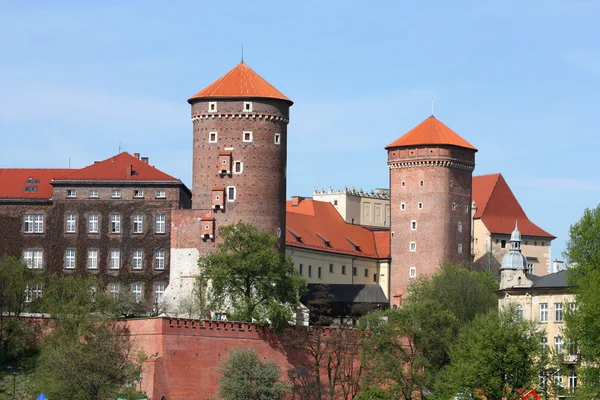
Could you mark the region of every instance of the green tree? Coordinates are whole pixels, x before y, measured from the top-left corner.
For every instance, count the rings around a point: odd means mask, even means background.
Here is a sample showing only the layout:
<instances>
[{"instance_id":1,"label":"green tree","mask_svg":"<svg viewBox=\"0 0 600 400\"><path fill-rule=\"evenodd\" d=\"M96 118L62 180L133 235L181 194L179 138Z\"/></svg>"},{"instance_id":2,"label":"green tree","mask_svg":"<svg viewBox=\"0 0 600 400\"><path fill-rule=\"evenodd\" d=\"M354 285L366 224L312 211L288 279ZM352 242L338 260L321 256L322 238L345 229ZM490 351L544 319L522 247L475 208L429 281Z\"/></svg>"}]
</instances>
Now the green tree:
<instances>
[{"instance_id":1,"label":"green tree","mask_svg":"<svg viewBox=\"0 0 600 400\"><path fill-rule=\"evenodd\" d=\"M268 361L261 361L257 353L250 349L246 348L240 349L233 349L225 358L219 368L221 374L219 395L222 399L229 400L275 400L284 399L286 394L290 392L290 386L281 380L281 370L274 362Z\"/></svg>"},{"instance_id":2,"label":"green tree","mask_svg":"<svg viewBox=\"0 0 600 400\"><path fill-rule=\"evenodd\" d=\"M353 400L395 400L395 397L390 397L390 393L387 392L381 388L374 387L370 387L361 391Z\"/></svg>"},{"instance_id":3,"label":"green tree","mask_svg":"<svg viewBox=\"0 0 600 400\"><path fill-rule=\"evenodd\" d=\"M299 298L306 290L306 283L294 269L291 260L281 252L277 238L261 231L249 224L241 221L232 225L221 227L218 232L223 241L219 243L217 251L201 257L199 261L200 270L199 285L203 288L202 293L206 293L213 309L232 309L232 319L243 321L254 321L258 323L271 323L274 330L280 331L292 318L292 312L299 304Z\"/></svg>"},{"instance_id":4,"label":"green tree","mask_svg":"<svg viewBox=\"0 0 600 400\"><path fill-rule=\"evenodd\" d=\"M462 329L450 352L450 364L445 367L436 386L436 394L439 399L454 397L459 394L473 398L483 396L489 400L520 399L519 390L531 388L538 378L539 371L545 367L540 342L543 333L538 332L534 323L517 319L515 308L508 308L500 312L492 311L485 315L478 316L468 325Z\"/></svg>"}]
</instances>

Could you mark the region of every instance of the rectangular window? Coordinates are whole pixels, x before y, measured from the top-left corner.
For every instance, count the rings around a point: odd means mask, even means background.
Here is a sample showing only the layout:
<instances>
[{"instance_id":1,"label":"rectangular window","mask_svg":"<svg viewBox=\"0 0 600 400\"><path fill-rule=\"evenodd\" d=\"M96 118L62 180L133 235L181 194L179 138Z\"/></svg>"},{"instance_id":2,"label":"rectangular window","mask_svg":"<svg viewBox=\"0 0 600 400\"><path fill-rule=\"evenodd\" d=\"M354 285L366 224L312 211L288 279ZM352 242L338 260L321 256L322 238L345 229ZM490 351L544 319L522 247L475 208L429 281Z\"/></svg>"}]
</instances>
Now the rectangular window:
<instances>
[{"instance_id":1,"label":"rectangular window","mask_svg":"<svg viewBox=\"0 0 600 400\"><path fill-rule=\"evenodd\" d=\"M75 249L66 249L65 254L65 269L74 269L76 264L75 253Z\"/></svg>"},{"instance_id":2,"label":"rectangular window","mask_svg":"<svg viewBox=\"0 0 600 400\"><path fill-rule=\"evenodd\" d=\"M88 251L88 255L87 268L90 269L97 269L98 267L98 250L96 249L89 249Z\"/></svg>"},{"instance_id":3,"label":"rectangular window","mask_svg":"<svg viewBox=\"0 0 600 400\"><path fill-rule=\"evenodd\" d=\"M554 346L555 354L561 354L563 350L563 341L562 337L558 336L555 336L554 341Z\"/></svg>"},{"instance_id":4,"label":"rectangular window","mask_svg":"<svg viewBox=\"0 0 600 400\"><path fill-rule=\"evenodd\" d=\"M312 267L313 266L309 265L308 270L308 277L312 277Z\"/></svg>"},{"instance_id":5,"label":"rectangular window","mask_svg":"<svg viewBox=\"0 0 600 400\"><path fill-rule=\"evenodd\" d=\"M541 338L541 348L543 352L547 347L548 343L548 338L545 336Z\"/></svg>"},{"instance_id":6,"label":"rectangular window","mask_svg":"<svg viewBox=\"0 0 600 400\"><path fill-rule=\"evenodd\" d=\"M74 213L67 213L66 216L66 233L75 233L76 231L76 214Z\"/></svg>"},{"instance_id":7,"label":"rectangular window","mask_svg":"<svg viewBox=\"0 0 600 400\"><path fill-rule=\"evenodd\" d=\"M409 248L410 252L416 252L416 242L410 242L409 244Z\"/></svg>"},{"instance_id":8,"label":"rectangular window","mask_svg":"<svg viewBox=\"0 0 600 400\"><path fill-rule=\"evenodd\" d=\"M74 189L67 189L67 198L76 198L77 196L77 191Z\"/></svg>"},{"instance_id":9,"label":"rectangular window","mask_svg":"<svg viewBox=\"0 0 600 400\"><path fill-rule=\"evenodd\" d=\"M458 253L461 254L463 249L462 248L462 244L458 244Z\"/></svg>"},{"instance_id":10,"label":"rectangular window","mask_svg":"<svg viewBox=\"0 0 600 400\"><path fill-rule=\"evenodd\" d=\"M462 233L462 222L458 222L458 232L461 233Z\"/></svg>"},{"instance_id":11,"label":"rectangular window","mask_svg":"<svg viewBox=\"0 0 600 400\"><path fill-rule=\"evenodd\" d=\"M302 277L303 275L303 264L299 264L299 273Z\"/></svg>"},{"instance_id":12,"label":"rectangular window","mask_svg":"<svg viewBox=\"0 0 600 400\"><path fill-rule=\"evenodd\" d=\"M99 196L99 191L96 189L92 189L88 190L88 197L91 198L98 198Z\"/></svg>"},{"instance_id":13,"label":"rectangular window","mask_svg":"<svg viewBox=\"0 0 600 400\"><path fill-rule=\"evenodd\" d=\"M113 270L116 270L120 269L121 257L120 249L111 249L110 254L110 261L109 268Z\"/></svg>"},{"instance_id":14,"label":"rectangular window","mask_svg":"<svg viewBox=\"0 0 600 400\"><path fill-rule=\"evenodd\" d=\"M24 233L43 233L44 218L44 214L24 214Z\"/></svg>"},{"instance_id":15,"label":"rectangular window","mask_svg":"<svg viewBox=\"0 0 600 400\"><path fill-rule=\"evenodd\" d=\"M571 313L573 313L577 311L577 304L574 302L570 302L569 305L569 309Z\"/></svg>"},{"instance_id":16,"label":"rectangular window","mask_svg":"<svg viewBox=\"0 0 600 400\"><path fill-rule=\"evenodd\" d=\"M243 132L243 142L252 142L252 132L248 132Z\"/></svg>"},{"instance_id":17,"label":"rectangular window","mask_svg":"<svg viewBox=\"0 0 600 400\"><path fill-rule=\"evenodd\" d=\"M322 267L318 267L318 279L322 279Z\"/></svg>"},{"instance_id":18,"label":"rectangular window","mask_svg":"<svg viewBox=\"0 0 600 400\"><path fill-rule=\"evenodd\" d=\"M98 233L99 231L99 215L96 213L90 213L92 214L88 214L88 233Z\"/></svg>"},{"instance_id":19,"label":"rectangular window","mask_svg":"<svg viewBox=\"0 0 600 400\"><path fill-rule=\"evenodd\" d=\"M281 135L279 133L275 133L274 138L274 144L275 144L279 145L281 142Z\"/></svg>"},{"instance_id":20,"label":"rectangular window","mask_svg":"<svg viewBox=\"0 0 600 400\"><path fill-rule=\"evenodd\" d=\"M211 112L216 112L217 110L217 102L209 102L208 107L208 111Z\"/></svg>"},{"instance_id":21,"label":"rectangular window","mask_svg":"<svg viewBox=\"0 0 600 400\"><path fill-rule=\"evenodd\" d=\"M539 318L540 322L547 322L548 320L548 304L546 303L540 303L540 316Z\"/></svg>"},{"instance_id":22,"label":"rectangular window","mask_svg":"<svg viewBox=\"0 0 600 400\"><path fill-rule=\"evenodd\" d=\"M419 210L423 209L423 203L421 202L418 203L418 208Z\"/></svg>"},{"instance_id":23,"label":"rectangular window","mask_svg":"<svg viewBox=\"0 0 600 400\"><path fill-rule=\"evenodd\" d=\"M346 275L346 266L344 265L342 265L342 274L345 275Z\"/></svg>"},{"instance_id":24,"label":"rectangular window","mask_svg":"<svg viewBox=\"0 0 600 400\"><path fill-rule=\"evenodd\" d=\"M416 220L412 220L411 223L411 230L417 230L417 222Z\"/></svg>"},{"instance_id":25,"label":"rectangular window","mask_svg":"<svg viewBox=\"0 0 600 400\"><path fill-rule=\"evenodd\" d=\"M555 303L555 322L562 322L563 320L563 304L561 303Z\"/></svg>"},{"instance_id":26,"label":"rectangular window","mask_svg":"<svg viewBox=\"0 0 600 400\"><path fill-rule=\"evenodd\" d=\"M121 231L121 215L119 214L112 214L111 217L111 229L110 233L120 233Z\"/></svg>"},{"instance_id":27,"label":"rectangular window","mask_svg":"<svg viewBox=\"0 0 600 400\"><path fill-rule=\"evenodd\" d=\"M453 187L453 180L450 180L450 187Z\"/></svg>"},{"instance_id":28,"label":"rectangular window","mask_svg":"<svg viewBox=\"0 0 600 400\"><path fill-rule=\"evenodd\" d=\"M164 234L166 231L166 215L164 214L157 214L155 217L155 232L158 234Z\"/></svg>"},{"instance_id":29,"label":"rectangular window","mask_svg":"<svg viewBox=\"0 0 600 400\"><path fill-rule=\"evenodd\" d=\"M353 267L353 271L352 272L353 276L357 276L357 267Z\"/></svg>"},{"instance_id":30,"label":"rectangular window","mask_svg":"<svg viewBox=\"0 0 600 400\"><path fill-rule=\"evenodd\" d=\"M143 266L143 251L141 250L135 250L133 251L132 262L132 269L137 270L141 270Z\"/></svg>"},{"instance_id":31,"label":"rectangular window","mask_svg":"<svg viewBox=\"0 0 600 400\"><path fill-rule=\"evenodd\" d=\"M163 283L157 283L155 284L154 285L154 300L156 304L158 304L162 303L165 289L165 284Z\"/></svg>"},{"instance_id":32,"label":"rectangular window","mask_svg":"<svg viewBox=\"0 0 600 400\"><path fill-rule=\"evenodd\" d=\"M420 186L423 187L424 186L424 182L422 179L420 182Z\"/></svg>"},{"instance_id":33,"label":"rectangular window","mask_svg":"<svg viewBox=\"0 0 600 400\"><path fill-rule=\"evenodd\" d=\"M334 273L334 264L329 264L329 273Z\"/></svg>"},{"instance_id":34,"label":"rectangular window","mask_svg":"<svg viewBox=\"0 0 600 400\"><path fill-rule=\"evenodd\" d=\"M374 273L373 276L373 282L377 282L377 273Z\"/></svg>"},{"instance_id":35,"label":"rectangular window","mask_svg":"<svg viewBox=\"0 0 600 400\"><path fill-rule=\"evenodd\" d=\"M239 174L243 172L243 163L240 161L235 161L234 164L234 171L232 171L236 174Z\"/></svg>"},{"instance_id":36,"label":"rectangular window","mask_svg":"<svg viewBox=\"0 0 600 400\"><path fill-rule=\"evenodd\" d=\"M209 132L209 143L217 143L218 139L218 135L217 132Z\"/></svg>"},{"instance_id":37,"label":"rectangular window","mask_svg":"<svg viewBox=\"0 0 600 400\"><path fill-rule=\"evenodd\" d=\"M112 296L114 298L118 298L119 296L119 284L117 283L109 283L108 285L108 289L110 296Z\"/></svg>"},{"instance_id":38,"label":"rectangular window","mask_svg":"<svg viewBox=\"0 0 600 400\"><path fill-rule=\"evenodd\" d=\"M364 277L368 277L369 276L369 272L368 268L365 268L364 273Z\"/></svg>"},{"instance_id":39,"label":"rectangular window","mask_svg":"<svg viewBox=\"0 0 600 400\"><path fill-rule=\"evenodd\" d=\"M143 215L138 214L133 216L133 233L138 234L142 233L143 231Z\"/></svg>"},{"instance_id":40,"label":"rectangular window","mask_svg":"<svg viewBox=\"0 0 600 400\"><path fill-rule=\"evenodd\" d=\"M577 385L577 379L576 370L574 369L572 369L568 377L567 384L567 388L571 390L572 390L576 389Z\"/></svg>"},{"instance_id":41,"label":"rectangular window","mask_svg":"<svg viewBox=\"0 0 600 400\"><path fill-rule=\"evenodd\" d=\"M236 188L233 186L228 186L227 189L227 198L228 202L234 202L236 199Z\"/></svg>"},{"instance_id":42,"label":"rectangular window","mask_svg":"<svg viewBox=\"0 0 600 400\"><path fill-rule=\"evenodd\" d=\"M403 210L407 209L406 208L406 205L403 201L400 205L400 209Z\"/></svg>"},{"instance_id":43,"label":"rectangular window","mask_svg":"<svg viewBox=\"0 0 600 400\"><path fill-rule=\"evenodd\" d=\"M161 189L157 190L156 191L156 198L158 198L162 199L166 198L166 191Z\"/></svg>"},{"instance_id":44,"label":"rectangular window","mask_svg":"<svg viewBox=\"0 0 600 400\"><path fill-rule=\"evenodd\" d=\"M140 302L142 299L142 284L140 283L134 283L131 285L131 289L134 295L136 302Z\"/></svg>"},{"instance_id":45,"label":"rectangular window","mask_svg":"<svg viewBox=\"0 0 600 400\"><path fill-rule=\"evenodd\" d=\"M36 285L32 285L32 286L27 285L25 289L25 302L28 303L34 300L42 297L42 287L41 283Z\"/></svg>"},{"instance_id":46,"label":"rectangular window","mask_svg":"<svg viewBox=\"0 0 600 400\"><path fill-rule=\"evenodd\" d=\"M164 270L165 268L165 251L163 250L157 250L155 253L155 258L154 256L155 262L155 269L158 270Z\"/></svg>"},{"instance_id":47,"label":"rectangular window","mask_svg":"<svg viewBox=\"0 0 600 400\"><path fill-rule=\"evenodd\" d=\"M501 248L504 248L502 249L506 248L506 240L501 240Z\"/></svg>"},{"instance_id":48,"label":"rectangular window","mask_svg":"<svg viewBox=\"0 0 600 400\"><path fill-rule=\"evenodd\" d=\"M134 190L134 198L144 198L144 190L142 189L138 189Z\"/></svg>"},{"instance_id":49,"label":"rectangular window","mask_svg":"<svg viewBox=\"0 0 600 400\"><path fill-rule=\"evenodd\" d=\"M25 250L23 253L23 258L25 262L30 269L43 269L43 250Z\"/></svg>"},{"instance_id":50,"label":"rectangular window","mask_svg":"<svg viewBox=\"0 0 600 400\"><path fill-rule=\"evenodd\" d=\"M409 277L411 278L415 278L416 276L416 267L410 267L409 272Z\"/></svg>"},{"instance_id":51,"label":"rectangular window","mask_svg":"<svg viewBox=\"0 0 600 400\"><path fill-rule=\"evenodd\" d=\"M402 181L401 184L401 185L403 188L406 187L406 181Z\"/></svg>"},{"instance_id":52,"label":"rectangular window","mask_svg":"<svg viewBox=\"0 0 600 400\"><path fill-rule=\"evenodd\" d=\"M252 112L252 102L244 102L243 105L243 111L246 112Z\"/></svg>"},{"instance_id":53,"label":"rectangular window","mask_svg":"<svg viewBox=\"0 0 600 400\"><path fill-rule=\"evenodd\" d=\"M452 207L452 211L456 211L457 206L456 203L453 202L451 206Z\"/></svg>"},{"instance_id":54,"label":"rectangular window","mask_svg":"<svg viewBox=\"0 0 600 400\"><path fill-rule=\"evenodd\" d=\"M122 191L119 189L112 189L111 196L113 198L121 198L122 196Z\"/></svg>"}]
</instances>

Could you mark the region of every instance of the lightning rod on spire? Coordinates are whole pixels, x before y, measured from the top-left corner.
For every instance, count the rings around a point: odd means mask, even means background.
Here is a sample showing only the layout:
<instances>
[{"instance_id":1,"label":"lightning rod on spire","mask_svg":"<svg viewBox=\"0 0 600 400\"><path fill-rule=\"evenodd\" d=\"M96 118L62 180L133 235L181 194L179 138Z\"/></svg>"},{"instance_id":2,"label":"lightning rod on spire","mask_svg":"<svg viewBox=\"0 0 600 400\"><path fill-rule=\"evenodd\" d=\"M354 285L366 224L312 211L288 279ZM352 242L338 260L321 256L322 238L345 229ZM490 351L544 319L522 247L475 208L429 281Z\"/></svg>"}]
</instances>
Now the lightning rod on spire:
<instances>
[{"instance_id":1,"label":"lightning rod on spire","mask_svg":"<svg viewBox=\"0 0 600 400\"><path fill-rule=\"evenodd\" d=\"M434 114L434 98L431 98L431 116L435 115Z\"/></svg>"},{"instance_id":2,"label":"lightning rod on spire","mask_svg":"<svg viewBox=\"0 0 600 400\"><path fill-rule=\"evenodd\" d=\"M244 48L243 43L242 41L241 48L241 63L244 63Z\"/></svg>"}]
</instances>

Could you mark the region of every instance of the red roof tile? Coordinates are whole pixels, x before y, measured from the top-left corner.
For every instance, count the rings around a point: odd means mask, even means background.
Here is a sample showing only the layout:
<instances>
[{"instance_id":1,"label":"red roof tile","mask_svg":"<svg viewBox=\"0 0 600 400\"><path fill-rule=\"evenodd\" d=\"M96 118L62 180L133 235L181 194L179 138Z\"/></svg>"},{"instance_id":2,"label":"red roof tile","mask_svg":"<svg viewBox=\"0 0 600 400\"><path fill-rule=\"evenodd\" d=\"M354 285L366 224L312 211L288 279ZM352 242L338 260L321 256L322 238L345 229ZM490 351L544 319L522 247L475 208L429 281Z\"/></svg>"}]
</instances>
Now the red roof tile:
<instances>
[{"instance_id":1,"label":"red roof tile","mask_svg":"<svg viewBox=\"0 0 600 400\"><path fill-rule=\"evenodd\" d=\"M311 200L301 200L297 206L293 206L290 199L286 205L286 222L287 226L286 239L286 245L314 250L353 255L369 258L389 258L389 231L375 232L362 226L349 224L343 219L331 203Z\"/></svg>"},{"instance_id":2,"label":"red roof tile","mask_svg":"<svg viewBox=\"0 0 600 400\"><path fill-rule=\"evenodd\" d=\"M226 98L230 97L235 98L270 98L284 100L290 103L294 103L254 71L246 64L242 62L210 85L190 98L188 102L192 103L194 99L209 98Z\"/></svg>"},{"instance_id":3,"label":"red roof tile","mask_svg":"<svg viewBox=\"0 0 600 400\"><path fill-rule=\"evenodd\" d=\"M73 171L72 169L0 169L0 199L50 199L54 190L50 184L51 180L57 177ZM35 192L29 189L26 193L25 187L34 188ZM31 179L30 183L26 182Z\"/></svg>"},{"instance_id":4,"label":"red roof tile","mask_svg":"<svg viewBox=\"0 0 600 400\"><path fill-rule=\"evenodd\" d=\"M519 203L501 174L490 174L492 175L473 176L472 193L472 197L476 204L477 208L474 218L482 220L488 230L493 233L510 235L514 229L516 220L518 223L518 227L522 235L526 236L545 237L554 239L554 236L540 228L529 220Z\"/></svg>"},{"instance_id":5,"label":"red roof tile","mask_svg":"<svg viewBox=\"0 0 600 400\"><path fill-rule=\"evenodd\" d=\"M179 180L142 161L126 152L124 152L105 160L71 172L57 178L56 181L173 181L175 182ZM132 174L128 177L127 168L128 164L132 166Z\"/></svg>"},{"instance_id":6,"label":"red roof tile","mask_svg":"<svg viewBox=\"0 0 600 400\"><path fill-rule=\"evenodd\" d=\"M401 147L407 147L423 145L451 145L465 148L477 151L477 149L456 133L440 121L433 116L431 116L395 141L387 146L386 149Z\"/></svg>"}]
</instances>

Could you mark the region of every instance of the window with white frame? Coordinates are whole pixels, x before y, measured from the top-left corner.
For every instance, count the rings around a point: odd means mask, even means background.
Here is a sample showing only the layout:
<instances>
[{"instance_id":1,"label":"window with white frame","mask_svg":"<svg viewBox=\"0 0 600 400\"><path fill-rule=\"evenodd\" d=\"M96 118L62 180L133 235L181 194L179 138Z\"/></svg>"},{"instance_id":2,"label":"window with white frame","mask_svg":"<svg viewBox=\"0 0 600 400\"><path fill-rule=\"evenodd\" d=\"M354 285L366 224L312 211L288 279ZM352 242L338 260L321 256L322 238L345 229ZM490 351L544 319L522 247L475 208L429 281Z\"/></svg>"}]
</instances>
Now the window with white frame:
<instances>
[{"instance_id":1,"label":"window with white frame","mask_svg":"<svg viewBox=\"0 0 600 400\"><path fill-rule=\"evenodd\" d=\"M165 289L165 284L163 283L155 283L154 286L154 300L156 304L158 304L162 303Z\"/></svg>"},{"instance_id":2,"label":"window with white frame","mask_svg":"<svg viewBox=\"0 0 600 400\"><path fill-rule=\"evenodd\" d=\"M423 203L421 202L418 203L418 208L419 210L423 209Z\"/></svg>"},{"instance_id":3,"label":"window with white frame","mask_svg":"<svg viewBox=\"0 0 600 400\"><path fill-rule=\"evenodd\" d=\"M209 132L209 143L217 143L218 141L218 133L216 132Z\"/></svg>"},{"instance_id":4,"label":"window with white frame","mask_svg":"<svg viewBox=\"0 0 600 400\"><path fill-rule=\"evenodd\" d=\"M76 189L67 189L67 198L75 198L77 197L77 193Z\"/></svg>"},{"instance_id":5,"label":"window with white frame","mask_svg":"<svg viewBox=\"0 0 600 400\"><path fill-rule=\"evenodd\" d=\"M468 213L469 211L469 206L467 205L465 205L465 213Z\"/></svg>"},{"instance_id":6,"label":"window with white frame","mask_svg":"<svg viewBox=\"0 0 600 400\"><path fill-rule=\"evenodd\" d=\"M409 277L411 278L415 278L416 276L416 267L410 267L409 272Z\"/></svg>"},{"instance_id":7,"label":"window with white frame","mask_svg":"<svg viewBox=\"0 0 600 400\"><path fill-rule=\"evenodd\" d=\"M402 181L401 183L401 187L404 187L402 188L406 187L406 181Z\"/></svg>"},{"instance_id":8,"label":"window with white frame","mask_svg":"<svg viewBox=\"0 0 600 400\"><path fill-rule=\"evenodd\" d=\"M560 373L560 370L557 370L556 373L553 378L554 389L562 389L563 387L563 377Z\"/></svg>"},{"instance_id":9,"label":"window with white frame","mask_svg":"<svg viewBox=\"0 0 600 400\"><path fill-rule=\"evenodd\" d=\"M555 354L561 354L563 350L563 338L559 336L555 336L554 339L554 348Z\"/></svg>"},{"instance_id":10,"label":"window with white frame","mask_svg":"<svg viewBox=\"0 0 600 400\"><path fill-rule=\"evenodd\" d=\"M65 269L75 269L76 263L75 253L75 249L66 249L65 252Z\"/></svg>"},{"instance_id":11,"label":"window with white frame","mask_svg":"<svg viewBox=\"0 0 600 400\"><path fill-rule=\"evenodd\" d=\"M122 197L122 193L121 189L112 189L111 193L111 197L114 198L120 198Z\"/></svg>"},{"instance_id":12,"label":"window with white frame","mask_svg":"<svg viewBox=\"0 0 600 400\"><path fill-rule=\"evenodd\" d=\"M141 250L134 250L132 256L132 269L137 270L141 270L143 267L143 251Z\"/></svg>"},{"instance_id":13,"label":"window with white frame","mask_svg":"<svg viewBox=\"0 0 600 400\"><path fill-rule=\"evenodd\" d=\"M31 249L29 250L24 250L23 254L23 258L25 262L30 269L43 269L43 250L36 249L36 250Z\"/></svg>"},{"instance_id":14,"label":"window with white frame","mask_svg":"<svg viewBox=\"0 0 600 400\"><path fill-rule=\"evenodd\" d=\"M74 213L67 213L66 216L66 233L75 233L76 231L76 214Z\"/></svg>"},{"instance_id":15,"label":"window with white frame","mask_svg":"<svg viewBox=\"0 0 600 400\"><path fill-rule=\"evenodd\" d=\"M450 180L449 183L450 183L450 187L453 187L453 180Z\"/></svg>"},{"instance_id":16,"label":"window with white frame","mask_svg":"<svg viewBox=\"0 0 600 400\"><path fill-rule=\"evenodd\" d=\"M457 250L459 254L461 254L463 250L462 245L463 244L458 244L458 246Z\"/></svg>"},{"instance_id":17,"label":"window with white frame","mask_svg":"<svg viewBox=\"0 0 600 400\"><path fill-rule=\"evenodd\" d=\"M217 112L217 102L209 102L208 105L208 112Z\"/></svg>"},{"instance_id":18,"label":"window with white frame","mask_svg":"<svg viewBox=\"0 0 600 400\"><path fill-rule=\"evenodd\" d=\"M545 336L544 335L541 339L541 347L542 351L546 350L546 349L548 345L548 338Z\"/></svg>"},{"instance_id":19,"label":"window with white frame","mask_svg":"<svg viewBox=\"0 0 600 400\"><path fill-rule=\"evenodd\" d=\"M98 250L96 249L88 249L88 253L87 268L90 269L97 269L98 267Z\"/></svg>"},{"instance_id":20,"label":"window with white frame","mask_svg":"<svg viewBox=\"0 0 600 400\"><path fill-rule=\"evenodd\" d=\"M406 205L403 201L400 205L400 209L403 210L407 209L406 208Z\"/></svg>"},{"instance_id":21,"label":"window with white frame","mask_svg":"<svg viewBox=\"0 0 600 400\"><path fill-rule=\"evenodd\" d=\"M243 142L251 142L253 141L253 137L252 132L248 131L244 131L243 134Z\"/></svg>"},{"instance_id":22,"label":"window with white frame","mask_svg":"<svg viewBox=\"0 0 600 400\"><path fill-rule=\"evenodd\" d=\"M111 214L111 226L110 233L120 233L121 231L121 215L119 214Z\"/></svg>"},{"instance_id":23,"label":"window with white frame","mask_svg":"<svg viewBox=\"0 0 600 400\"><path fill-rule=\"evenodd\" d=\"M36 299L41 298L43 293L42 292L43 289L41 284L37 284L31 286L27 285L25 289L25 302L28 303Z\"/></svg>"},{"instance_id":24,"label":"window with white frame","mask_svg":"<svg viewBox=\"0 0 600 400\"><path fill-rule=\"evenodd\" d=\"M156 214L155 219L155 233L160 234L164 234L166 231L166 215L164 214Z\"/></svg>"},{"instance_id":25,"label":"window with white frame","mask_svg":"<svg viewBox=\"0 0 600 400\"><path fill-rule=\"evenodd\" d=\"M457 228L458 226L458 232L461 233L462 233L463 229L462 226L462 222L458 222Z\"/></svg>"},{"instance_id":26,"label":"window with white frame","mask_svg":"<svg viewBox=\"0 0 600 400\"><path fill-rule=\"evenodd\" d=\"M281 144L281 134L279 133L275 133L274 136L274 144L278 144L277 145Z\"/></svg>"},{"instance_id":27,"label":"window with white frame","mask_svg":"<svg viewBox=\"0 0 600 400\"><path fill-rule=\"evenodd\" d=\"M453 202L451 205L452 209L452 211L456 211L457 206L456 203Z\"/></svg>"},{"instance_id":28,"label":"window with white frame","mask_svg":"<svg viewBox=\"0 0 600 400\"><path fill-rule=\"evenodd\" d=\"M109 268L113 270L117 270L120 269L121 259L121 254L120 249L111 249L110 251L110 255Z\"/></svg>"},{"instance_id":29,"label":"window with white frame","mask_svg":"<svg viewBox=\"0 0 600 400\"><path fill-rule=\"evenodd\" d=\"M163 189L159 189L157 190L156 191L156 198L162 199L166 198L166 191Z\"/></svg>"},{"instance_id":30,"label":"window with white frame","mask_svg":"<svg viewBox=\"0 0 600 400\"><path fill-rule=\"evenodd\" d=\"M131 286L131 290L134 295L136 302L140 302L142 300L143 288L141 283L133 283Z\"/></svg>"},{"instance_id":31,"label":"window with white frame","mask_svg":"<svg viewBox=\"0 0 600 400\"><path fill-rule=\"evenodd\" d=\"M99 196L99 191L96 189L92 189L88 190L88 197L91 198L98 198Z\"/></svg>"},{"instance_id":32,"label":"window with white frame","mask_svg":"<svg viewBox=\"0 0 600 400\"><path fill-rule=\"evenodd\" d=\"M276 235L278 238L281 237L281 228L277 228L276 233Z\"/></svg>"},{"instance_id":33,"label":"window with white frame","mask_svg":"<svg viewBox=\"0 0 600 400\"><path fill-rule=\"evenodd\" d=\"M563 304L561 303L555 303L555 322L562 322L563 320Z\"/></svg>"},{"instance_id":34,"label":"window with white frame","mask_svg":"<svg viewBox=\"0 0 600 400\"><path fill-rule=\"evenodd\" d=\"M241 174L243 171L243 162L241 161L234 161L234 166L233 170L234 174Z\"/></svg>"},{"instance_id":35,"label":"window with white frame","mask_svg":"<svg viewBox=\"0 0 600 400\"><path fill-rule=\"evenodd\" d=\"M157 250L154 255L154 266L156 270L164 270L165 268L165 250L160 249L162 250Z\"/></svg>"},{"instance_id":36,"label":"window with white frame","mask_svg":"<svg viewBox=\"0 0 600 400\"><path fill-rule=\"evenodd\" d=\"M135 189L134 192L134 198L144 198L144 190L142 189Z\"/></svg>"},{"instance_id":37,"label":"window with white frame","mask_svg":"<svg viewBox=\"0 0 600 400\"><path fill-rule=\"evenodd\" d=\"M243 102L243 111L246 112L252 112L253 108L253 106L252 102Z\"/></svg>"},{"instance_id":38,"label":"window with white frame","mask_svg":"<svg viewBox=\"0 0 600 400\"><path fill-rule=\"evenodd\" d=\"M138 234L143 233L143 215L141 214L137 214L133 216L133 233Z\"/></svg>"},{"instance_id":39,"label":"window with white frame","mask_svg":"<svg viewBox=\"0 0 600 400\"><path fill-rule=\"evenodd\" d=\"M515 309L516 311L516 318L518 321L522 321L523 319L523 307L521 304L517 304Z\"/></svg>"},{"instance_id":40,"label":"window with white frame","mask_svg":"<svg viewBox=\"0 0 600 400\"><path fill-rule=\"evenodd\" d=\"M411 230L417 230L417 221L415 220L411 220Z\"/></svg>"},{"instance_id":41,"label":"window with white frame","mask_svg":"<svg viewBox=\"0 0 600 400\"><path fill-rule=\"evenodd\" d=\"M409 248L410 252L416 252L416 242L410 242L409 244Z\"/></svg>"},{"instance_id":42,"label":"window with white frame","mask_svg":"<svg viewBox=\"0 0 600 400\"><path fill-rule=\"evenodd\" d=\"M573 313L577 311L577 304L574 302L570 302L569 305L569 310L572 314Z\"/></svg>"},{"instance_id":43,"label":"window with white frame","mask_svg":"<svg viewBox=\"0 0 600 400\"><path fill-rule=\"evenodd\" d=\"M546 303L540 303L540 311L539 322L547 322L548 320L548 304Z\"/></svg>"},{"instance_id":44,"label":"window with white frame","mask_svg":"<svg viewBox=\"0 0 600 400\"><path fill-rule=\"evenodd\" d=\"M228 186L227 189L227 201L230 202L234 202L236 199L236 188L233 186Z\"/></svg>"},{"instance_id":45,"label":"window with white frame","mask_svg":"<svg viewBox=\"0 0 600 400\"><path fill-rule=\"evenodd\" d=\"M99 215L96 213L91 213L89 214L88 215L88 233L98 233L99 231Z\"/></svg>"},{"instance_id":46,"label":"window with white frame","mask_svg":"<svg viewBox=\"0 0 600 400\"><path fill-rule=\"evenodd\" d=\"M44 214L24 214L24 233L43 233L44 225Z\"/></svg>"},{"instance_id":47,"label":"window with white frame","mask_svg":"<svg viewBox=\"0 0 600 400\"><path fill-rule=\"evenodd\" d=\"M575 368L573 368L568 376L567 383L567 387L569 390L573 390L577 388L577 373Z\"/></svg>"},{"instance_id":48,"label":"window with white frame","mask_svg":"<svg viewBox=\"0 0 600 400\"><path fill-rule=\"evenodd\" d=\"M118 283L109 283L108 285L108 289L110 296L112 296L114 298L118 298L119 296L119 289L120 287Z\"/></svg>"}]
</instances>

